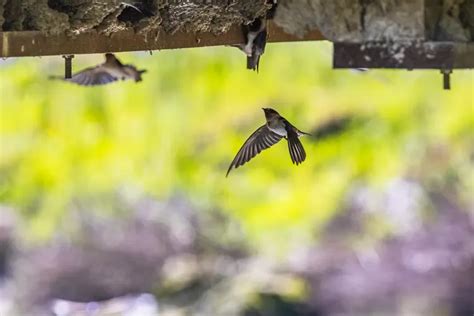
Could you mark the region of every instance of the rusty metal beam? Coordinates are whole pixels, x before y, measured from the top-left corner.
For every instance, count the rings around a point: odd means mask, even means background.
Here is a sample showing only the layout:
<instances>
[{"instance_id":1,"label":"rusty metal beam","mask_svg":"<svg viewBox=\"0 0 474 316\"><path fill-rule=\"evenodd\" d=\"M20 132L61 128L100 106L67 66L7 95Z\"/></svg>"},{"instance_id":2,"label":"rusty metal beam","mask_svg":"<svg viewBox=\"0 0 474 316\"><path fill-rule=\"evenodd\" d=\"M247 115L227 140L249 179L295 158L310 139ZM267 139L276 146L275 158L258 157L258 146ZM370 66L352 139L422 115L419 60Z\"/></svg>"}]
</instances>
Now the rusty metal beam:
<instances>
[{"instance_id":1,"label":"rusty metal beam","mask_svg":"<svg viewBox=\"0 0 474 316\"><path fill-rule=\"evenodd\" d=\"M138 34L131 30L118 32L108 36L99 34L95 32L82 34L73 37L65 35L53 35L47 36L39 32L26 31L22 32L0 32L0 57L18 57L33 56L66 55L114 52L136 51L170 49L239 44L243 42L243 36L240 26L235 26L224 34L216 35L209 33L189 33L179 32L172 34L161 33L157 39ZM298 38L285 32L273 23L269 23L268 30L268 42L281 42L325 40L319 31L308 32L303 38Z\"/></svg>"},{"instance_id":2,"label":"rusty metal beam","mask_svg":"<svg viewBox=\"0 0 474 316\"><path fill-rule=\"evenodd\" d=\"M474 43L444 42L368 42L364 43L334 43L334 49L333 68L388 68L411 69L467 69L474 68Z\"/></svg>"}]
</instances>

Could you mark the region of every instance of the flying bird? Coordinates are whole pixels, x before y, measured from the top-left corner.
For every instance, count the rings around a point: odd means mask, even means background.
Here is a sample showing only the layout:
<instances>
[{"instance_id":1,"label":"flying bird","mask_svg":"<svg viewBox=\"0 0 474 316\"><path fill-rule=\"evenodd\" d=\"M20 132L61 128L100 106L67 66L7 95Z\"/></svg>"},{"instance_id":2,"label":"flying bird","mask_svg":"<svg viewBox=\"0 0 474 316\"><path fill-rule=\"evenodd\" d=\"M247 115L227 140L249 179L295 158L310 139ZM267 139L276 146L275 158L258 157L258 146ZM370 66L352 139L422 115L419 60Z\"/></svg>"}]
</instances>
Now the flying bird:
<instances>
[{"instance_id":1,"label":"flying bird","mask_svg":"<svg viewBox=\"0 0 474 316\"><path fill-rule=\"evenodd\" d=\"M283 138L287 139L290 156L293 163L297 165L303 162L306 158L306 153L299 139L300 136L309 134L301 131L294 126L273 109L269 108L263 108L266 120L266 123L255 131L245 142L229 166L226 176L229 174L232 168L237 168L249 161L263 150L264 150L279 142Z\"/></svg>"},{"instance_id":2,"label":"flying bird","mask_svg":"<svg viewBox=\"0 0 474 316\"><path fill-rule=\"evenodd\" d=\"M138 70L135 66L128 64L123 64L116 58L114 54L108 53L105 56L106 61L98 66L87 68L75 74L70 79L64 79L66 81L72 82L82 86L91 86L108 84L120 80L133 80L136 82L142 81L142 74L146 72L146 70ZM51 77L54 79L63 79L59 77Z\"/></svg>"},{"instance_id":3,"label":"flying bird","mask_svg":"<svg viewBox=\"0 0 474 316\"><path fill-rule=\"evenodd\" d=\"M242 29L244 36L245 40L245 44L239 44L234 46L240 49L247 57L247 69L255 70L258 72L260 56L264 54L267 39L266 18L257 18L251 23L247 25L242 25Z\"/></svg>"}]
</instances>

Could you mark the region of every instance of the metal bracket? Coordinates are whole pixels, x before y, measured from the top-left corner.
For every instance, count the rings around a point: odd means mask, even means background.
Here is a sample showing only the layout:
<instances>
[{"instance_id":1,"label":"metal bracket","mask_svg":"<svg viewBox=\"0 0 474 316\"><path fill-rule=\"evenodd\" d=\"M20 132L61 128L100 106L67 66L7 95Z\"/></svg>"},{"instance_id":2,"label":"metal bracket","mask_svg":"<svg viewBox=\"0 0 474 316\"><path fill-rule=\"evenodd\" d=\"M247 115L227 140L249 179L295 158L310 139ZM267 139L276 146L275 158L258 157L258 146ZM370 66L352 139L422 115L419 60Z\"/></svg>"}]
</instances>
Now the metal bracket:
<instances>
[{"instance_id":1,"label":"metal bracket","mask_svg":"<svg viewBox=\"0 0 474 316\"><path fill-rule=\"evenodd\" d=\"M61 56L65 59L65 79L70 79L72 76L72 60L74 57L74 55L65 55Z\"/></svg>"},{"instance_id":2,"label":"metal bracket","mask_svg":"<svg viewBox=\"0 0 474 316\"><path fill-rule=\"evenodd\" d=\"M445 90L449 90L451 89L450 76L452 72L452 70L450 69L442 69L441 72L443 76L443 89Z\"/></svg>"}]
</instances>

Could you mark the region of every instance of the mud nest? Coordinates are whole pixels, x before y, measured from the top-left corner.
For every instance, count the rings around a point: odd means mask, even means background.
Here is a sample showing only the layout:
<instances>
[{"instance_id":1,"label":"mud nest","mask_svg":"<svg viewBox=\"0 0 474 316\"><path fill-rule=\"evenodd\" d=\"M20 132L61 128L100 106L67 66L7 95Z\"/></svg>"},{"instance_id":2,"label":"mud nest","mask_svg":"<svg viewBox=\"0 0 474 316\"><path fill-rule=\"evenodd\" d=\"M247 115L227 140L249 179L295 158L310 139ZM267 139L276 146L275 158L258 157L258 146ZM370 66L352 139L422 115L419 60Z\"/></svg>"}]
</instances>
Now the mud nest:
<instances>
[{"instance_id":1,"label":"mud nest","mask_svg":"<svg viewBox=\"0 0 474 316\"><path fill-rule=\"evenodd\" d=\"M21 0L0 0L0 26L3 31L40 31L47 34L79 34L93 30L103 34L110 34L119 30L131 29L144 34L164 32L173 33L177 31L222 33L227 31L231 26L249 22L257 17L265 15L271 6L268 0ZM325 37L333 41L384 41L415 40L472 41L474 37L474 0L336 0L332 1L314 0L279 0L274 22L290 34L302 36L308 31L319 29Z\"/></svg>"},{"instance_id":2,"label":"mud nest","mask_svg":"<svg viewBox=\"0 0 474 316\"><path fill-rule=\"evenodd\" d=\"M78 34L94 30L104 34L108 34L118 31L132 28L139 32L162 31L173 33L179 30L198 32L211 32L217 34L227 31L234 24L246 23L264 14L269 8L265 0L241 0L237 1L217 0L210 1L200 0L184 0L178 1L154 0L5 0L0 0L0 23L3 31L39 31L49 34Z\"/></svg>"}]
</instances>

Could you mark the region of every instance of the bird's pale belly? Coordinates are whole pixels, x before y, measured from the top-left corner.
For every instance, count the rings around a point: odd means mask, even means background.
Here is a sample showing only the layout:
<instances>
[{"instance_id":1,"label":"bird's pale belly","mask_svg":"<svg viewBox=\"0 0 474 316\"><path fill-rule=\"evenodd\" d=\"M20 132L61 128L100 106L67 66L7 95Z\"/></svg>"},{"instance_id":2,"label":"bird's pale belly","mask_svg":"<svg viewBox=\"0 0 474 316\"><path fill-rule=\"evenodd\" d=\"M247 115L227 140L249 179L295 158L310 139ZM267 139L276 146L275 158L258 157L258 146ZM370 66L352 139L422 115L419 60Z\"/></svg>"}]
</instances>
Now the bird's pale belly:
<instances>
[{"instance_id":1,"label":"bird's pale belly","mask_svg":"<svg viewBox=\"0 0 474 316\"><path fill-rule=\"evenodd\" d=\"M281 136L285 137L287 136L287 132L284 125L283 124L279 125L273 125L273 124L268 126L271 131Z\"/></svg>"},{"instance_id":2,"label":"bird's pale belly","mask_svg":"<svg viewBox=\"0 0 474 316\"><path fill-rule=\"evenodd\" d=\"M119 79L123 79L128 77L127 73L121 69L111 68L109 69L108 69L110 74L115 77Z\"/></svg>"}]
</instances>

